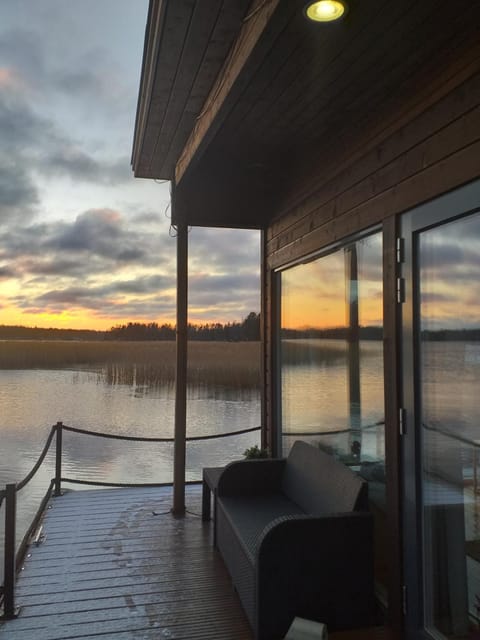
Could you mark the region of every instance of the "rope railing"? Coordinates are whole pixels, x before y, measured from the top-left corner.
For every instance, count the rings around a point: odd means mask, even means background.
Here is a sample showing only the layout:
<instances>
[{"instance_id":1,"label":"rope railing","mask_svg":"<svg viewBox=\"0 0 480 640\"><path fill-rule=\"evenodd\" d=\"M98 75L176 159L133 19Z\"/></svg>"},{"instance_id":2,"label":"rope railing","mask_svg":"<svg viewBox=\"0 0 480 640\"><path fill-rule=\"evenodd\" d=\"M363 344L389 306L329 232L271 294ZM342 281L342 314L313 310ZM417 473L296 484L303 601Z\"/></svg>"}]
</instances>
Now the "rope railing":
<instances>
[{"instance_id":1,"label":"rope railing","mask_svg":"<svg viewBox=\"0 0 480 640\"><path fill-rule=\"evenodd\" d=\"M55 424L51 429L45 445L37 461L30 472L29 472L25 478L16 485L16 490L17 492L24 488L34 477L41 466L48 452L53 438L56 432L57 428Z\"/></svg>"},{"instance_id":2,"label":"rope railing","mask_svg":"<svg viewBox=\"0 0 480 640\"><path fill-rule=\"evenodd\" d=\"M37 527L47 503L52 495L60 496L62 482L86 485L113 487L159 487L172 485L169 483L117 483L85 480L62 477L62 433L66 431L82 435L128 441L157 443L174 442L174 438L157 438L137 436L131 436L86 430L65 425L61 421L52 426L43 449L31 470L20 482L7 484L4 490L0 490L0 508L5 500L4 570L4 581L0 588L0 603L3 607L3 614L0 619L11 619L16 617L17 613L14 596L16 574L22 561L31 537ZM17 493L25 487L34 477L42 465L50 449L55 434L56 436L55 475L51 481L48 489L34 518L16 551L16 523ZM186 440L190 442L208 440L233 436L259 431L261 426L231 432L187 437ZM198 481L186 481L186 484L193 484Z\"/></svg>"},{"instance_id":3,"label":"rope railing","mask_svg":"<svg viewBox=\"0 0 480 640\"><path fill-rule=\"evenodd\" d=\"M158 438L135 436L128 436L103 432L91 431L65 425L62 424L62 430L80 434L105 438L129 441L159 443L174 442L174 437ZM246 429L223 433L205 435L203 436L190 436L186 437L186 441L197 441L221 438L244 434L261 430L260 426Z\"/></svg>"}]
</instances>

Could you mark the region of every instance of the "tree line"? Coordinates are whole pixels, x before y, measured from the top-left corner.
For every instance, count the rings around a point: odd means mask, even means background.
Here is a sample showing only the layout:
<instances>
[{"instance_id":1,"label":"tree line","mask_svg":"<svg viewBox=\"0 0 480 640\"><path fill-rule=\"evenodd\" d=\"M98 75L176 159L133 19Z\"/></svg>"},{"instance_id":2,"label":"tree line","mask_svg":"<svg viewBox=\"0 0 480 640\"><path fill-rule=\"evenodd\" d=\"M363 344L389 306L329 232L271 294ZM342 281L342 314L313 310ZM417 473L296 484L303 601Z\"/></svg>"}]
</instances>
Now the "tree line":
<instances>
[{"instance_id":1,"label":"tree line","mask_svg":"<svg viewBox=\"0 0 480 640\"><path fill-rule=\"evenodd\" d=\"M212 341L260 341L260 314L251 311L241 322L223 323L188 324L187 335L189 340ZM148 324L131 322L129 323L112 327L105 335L106 340L150 341L155 340L174 340L176 336L176 327L168 323L160 325L154 322Z\"/></svg>"}]
</instances>

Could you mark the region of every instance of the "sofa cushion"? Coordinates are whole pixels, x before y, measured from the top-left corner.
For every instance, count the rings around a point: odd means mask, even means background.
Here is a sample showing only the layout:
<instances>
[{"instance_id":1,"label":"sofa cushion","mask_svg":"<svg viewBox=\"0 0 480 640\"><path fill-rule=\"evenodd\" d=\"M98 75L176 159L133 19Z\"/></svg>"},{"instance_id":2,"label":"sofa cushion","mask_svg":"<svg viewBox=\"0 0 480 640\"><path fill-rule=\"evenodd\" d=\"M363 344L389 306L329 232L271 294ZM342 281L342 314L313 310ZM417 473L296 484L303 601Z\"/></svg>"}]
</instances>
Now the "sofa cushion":
<instances>
[{"instance_id":1,"label":"sofa cushion","mask_svg":"<svg viewBox=\"0 0 480 640\"><path fill-rule=\"evenodd\" d=\"M219 503L236 531L244 546L253 564L261 533L265 527L278 517L289 515L296 515L304 513L300 507L282 494L265 495L241 497L237 496L219 498Z\"/></svg>"},{"instance_id":2,"label":"sofa cushion","mask_svg":"<svg viewBox=\"0 0 480 640\"><path fill-rule=\"evenodd\" d=\"M330 513L347 512L367 508L367 485L362 479L343 464L321 450L302 441L296 441L293 446L288 456L282 483L283 491L288 498L296 503L304 512L319 515Z\"/></svg>"}]
</instances>

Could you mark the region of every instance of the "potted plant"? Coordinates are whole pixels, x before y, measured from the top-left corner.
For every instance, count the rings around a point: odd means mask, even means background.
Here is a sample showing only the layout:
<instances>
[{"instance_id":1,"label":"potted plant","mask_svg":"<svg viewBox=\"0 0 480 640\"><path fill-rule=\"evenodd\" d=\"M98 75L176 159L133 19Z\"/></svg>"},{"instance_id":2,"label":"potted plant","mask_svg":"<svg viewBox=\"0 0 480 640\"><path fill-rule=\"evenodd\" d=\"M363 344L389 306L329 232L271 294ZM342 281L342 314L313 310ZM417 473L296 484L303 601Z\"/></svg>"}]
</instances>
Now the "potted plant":
<instances>
[{"instance_id":1,"label":"potted plant","mask_svg":"<svg viewBox=\"0 0 480 640\"><path fill-rule=\"evenodd\" d=\"M244 455L245 459L255 459L268 458L269 454L268 450L260 448L256 445L248 448L244 451Z\"/></svg>"}]
</instances>

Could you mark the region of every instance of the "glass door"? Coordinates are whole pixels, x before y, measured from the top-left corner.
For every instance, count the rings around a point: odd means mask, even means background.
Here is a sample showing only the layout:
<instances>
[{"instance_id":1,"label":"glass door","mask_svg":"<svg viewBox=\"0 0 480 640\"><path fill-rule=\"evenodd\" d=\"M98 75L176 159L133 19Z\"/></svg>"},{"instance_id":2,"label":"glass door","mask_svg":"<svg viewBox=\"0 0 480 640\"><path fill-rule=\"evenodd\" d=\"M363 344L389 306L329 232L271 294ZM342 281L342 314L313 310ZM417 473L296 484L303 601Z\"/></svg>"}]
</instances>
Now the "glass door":
<instances>
[{"instance_id":1,"label":"glass door","mask_svg":"<svg viewBox=\"0 0 480 640\"><path fill-rule=\"evenodd\" d=\"M480 206L480 187L476 184L453 193L406 216L403 225L407 243L406 280L406 300L403 311L404 347L404 397L407 416L404 456L405 498L405 566L408 624L411 637L429 637L441 639L480 638L480 492L478 470L480 446L480 212L471 205Z\"/></svg>"}]
</instances>

